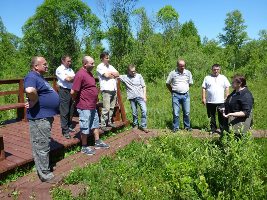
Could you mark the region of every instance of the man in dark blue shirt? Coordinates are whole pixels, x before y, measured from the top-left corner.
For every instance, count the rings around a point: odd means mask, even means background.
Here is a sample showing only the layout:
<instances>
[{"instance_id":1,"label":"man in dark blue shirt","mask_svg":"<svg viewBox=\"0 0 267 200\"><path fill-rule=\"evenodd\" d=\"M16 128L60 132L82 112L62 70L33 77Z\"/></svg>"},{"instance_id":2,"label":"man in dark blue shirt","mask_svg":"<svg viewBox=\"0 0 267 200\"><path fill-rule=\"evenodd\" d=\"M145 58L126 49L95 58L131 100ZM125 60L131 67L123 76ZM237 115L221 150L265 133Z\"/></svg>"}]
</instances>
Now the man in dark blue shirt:
<instances>
[{"instance_id":1,"label":"man in dark blue shirt","mask_svg":"<svg viewBox=\"0 0 267 200\"><path fill-rule=\"evenodd\" d=\"M46 182L51 182L54 177L53 173L50 171L49 160L49 156L50 148L49 144L51 135L51 129L54 118L52 117L58 113L59 103L59 97L56 92L44 78L43 75L48 70L48 66L45 58L41 57L33 57L31 63L31 71L27 75L24 80L24 86L28 101L25 105L27 109L27 117L29 120L30 132L30 136L32 147L33 156L37 172L41 181Z\"/></svg>"}]
</instances>

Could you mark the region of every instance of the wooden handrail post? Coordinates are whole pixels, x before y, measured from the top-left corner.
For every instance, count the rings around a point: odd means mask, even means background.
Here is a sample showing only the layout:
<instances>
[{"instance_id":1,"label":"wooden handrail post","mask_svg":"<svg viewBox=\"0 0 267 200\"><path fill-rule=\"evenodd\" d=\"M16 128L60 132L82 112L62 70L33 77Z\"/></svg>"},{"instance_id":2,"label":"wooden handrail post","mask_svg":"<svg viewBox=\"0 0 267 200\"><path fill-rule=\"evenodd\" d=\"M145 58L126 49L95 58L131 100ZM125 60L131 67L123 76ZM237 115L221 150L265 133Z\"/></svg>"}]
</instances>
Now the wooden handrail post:
<instances>
[{"instance_id":1,"label":"wooden handrail post","mask_svg":"<svg viewBox=\"0 0 267 200\"><path fill-rule=\"evenodd\" d=\"M5 159L5 155L4 148L3 136L0 134L0 161Z\"/></svg>"},{"instance_id":2,"label":"wooden handrail post","mask_svg":"<svg viewBox=\"0 0 267 200\"><path fill-rule=\"evenodd\" d=\"M24 99L24 81L25 80L21 79L19 81L19 90L18 101L19 103L23 103L25 102ZM26 120L26 108L17 108L17 117L20 119Z\"/></svg>"},{"instance_id":3,"label":"wooden handrail post","mask_svg":"<svg viewBox=\"0 0 267 200\"><path fill-rule=\"evenodd\" d=\"M120 81L118 78L117 83L117 91L118 103L120 108L121 114L121 118L123 122L127 122L126 114L125 109L123 104L122 99L120 88Z\"/></svg>"}]
</instances>

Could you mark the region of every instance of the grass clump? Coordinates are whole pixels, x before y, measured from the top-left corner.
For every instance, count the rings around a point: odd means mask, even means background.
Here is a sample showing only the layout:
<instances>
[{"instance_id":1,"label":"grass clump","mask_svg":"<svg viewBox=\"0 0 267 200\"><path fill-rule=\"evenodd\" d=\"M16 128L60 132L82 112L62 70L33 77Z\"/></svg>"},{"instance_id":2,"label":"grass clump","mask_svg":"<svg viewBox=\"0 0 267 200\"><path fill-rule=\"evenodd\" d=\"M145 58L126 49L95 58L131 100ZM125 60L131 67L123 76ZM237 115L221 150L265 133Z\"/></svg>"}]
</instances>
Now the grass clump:
<instances>
[{"instance_id":1,"label":"grass clump","mask_svg":"<svg viewBox=\"0 0 267 200\"><path fill-rule=\"evenodd\" d=\"M195 139L185 134L177 135L167 134L144 143L133 142L124 149L118 152L115 158L106 157L102 159L100 163L90 165L82 169L75 169L65 180L65 184L73 184L82 183L87 185L89 189L86 194L75 198L66 192L62 192L61 199L170 199L266 199L266 180L264 181L266 174L261 163L263 159L260 153L260 148L248 134L240 139L236 139L232 134L227 134L220 140L207 140ZM52 192L55 198L60 191L60 188Z\"/></svg>"}]
</instances>

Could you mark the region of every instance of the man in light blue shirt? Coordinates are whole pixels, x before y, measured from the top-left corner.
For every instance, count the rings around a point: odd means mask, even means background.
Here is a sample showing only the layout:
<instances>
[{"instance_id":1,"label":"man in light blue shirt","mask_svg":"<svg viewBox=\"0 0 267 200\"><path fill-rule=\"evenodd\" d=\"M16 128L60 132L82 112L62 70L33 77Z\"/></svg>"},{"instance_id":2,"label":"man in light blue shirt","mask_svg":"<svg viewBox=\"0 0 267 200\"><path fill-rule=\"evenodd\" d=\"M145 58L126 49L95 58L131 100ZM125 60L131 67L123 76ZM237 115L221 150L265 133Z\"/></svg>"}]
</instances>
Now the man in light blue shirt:
<instances>
[{"instance_id":1,"label":"man in light blue shirt","mask_svg":"<svg viewBox=\"0 0 267 200\"><path fill-rule=\"evenodd\" d=\"M190 101L189 88L193 83L192 75L190 71L185 69L185 61L183 60L178 60L177 63L177 69L171 71L167 79L166 83L167 89L171 92L172 96L173 118L173 132L175 132L179 130L179 121L180 103L182 106L183 114L184 128L189 131L193 130L192 129L190 123Z\"/></svg>"},{"instance_id":2,"label":"man in light blue shirt","mask_svg":"<svg viewBox=\"0 0 267 200\"><path fill-rule=\"evenodd\" d=\"M146 100L147 102L146 93L146 86L143 78L141 74L136 73L136 69L135 65L129 65L128 68L128 74L126 75L120 75L119 77L122 82L126 85L127 97L127 98L130 102L132 110L133 120L133 128L136 129L138 128L138 112L137 105L139 105L141 110L141 120L140 129L147 133L148 132L149 132L147 128L147 115Z\"/></svg>"}]
</instances>

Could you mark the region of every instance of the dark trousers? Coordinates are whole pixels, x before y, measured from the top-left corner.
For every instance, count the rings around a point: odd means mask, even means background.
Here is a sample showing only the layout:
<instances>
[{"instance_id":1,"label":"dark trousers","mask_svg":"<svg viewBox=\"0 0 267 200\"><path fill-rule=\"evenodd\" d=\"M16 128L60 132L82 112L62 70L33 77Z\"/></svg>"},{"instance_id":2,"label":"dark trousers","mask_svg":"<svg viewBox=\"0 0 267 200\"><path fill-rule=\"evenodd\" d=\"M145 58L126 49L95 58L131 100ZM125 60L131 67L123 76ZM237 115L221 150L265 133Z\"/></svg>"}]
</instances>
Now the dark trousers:
<instances>
[{"instance_id":1,"label":"dark trousers","mask_svg":"<svg viewBox=\"0 0 267 200\"><path fill-rule=\"evenodd\" d=\"M70 89L68 89L60 87L59 89L60 105L60 109L59 107L60 112L60 116L62 132L64 134L69 132L69 127L71 127L72 123L71 119L72 119L73 114L74 110L74 106L70 93Z\"/></svg>"},{"instance_id":2,"label":"dark trousers","mask_svg":"<svg viewBox=\"0 0 267 200\"><path fill-rule=\"evenodd\" d=\"M218 107L224 104L222 103L218 104L208 103L206 105L207 110L207 114L210 119L210 127L212 132L215 132L217 130L216 119L216 110L218 114L219 127L222 132L224 129L225 124L225 120L222 113L219 111Z\"/></svg>"}]
</instances>

